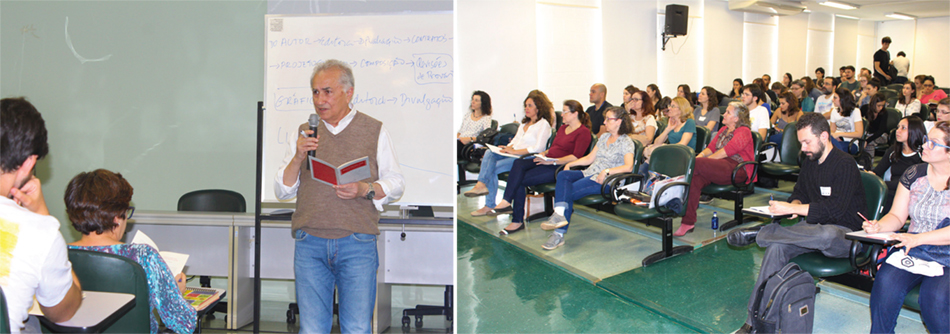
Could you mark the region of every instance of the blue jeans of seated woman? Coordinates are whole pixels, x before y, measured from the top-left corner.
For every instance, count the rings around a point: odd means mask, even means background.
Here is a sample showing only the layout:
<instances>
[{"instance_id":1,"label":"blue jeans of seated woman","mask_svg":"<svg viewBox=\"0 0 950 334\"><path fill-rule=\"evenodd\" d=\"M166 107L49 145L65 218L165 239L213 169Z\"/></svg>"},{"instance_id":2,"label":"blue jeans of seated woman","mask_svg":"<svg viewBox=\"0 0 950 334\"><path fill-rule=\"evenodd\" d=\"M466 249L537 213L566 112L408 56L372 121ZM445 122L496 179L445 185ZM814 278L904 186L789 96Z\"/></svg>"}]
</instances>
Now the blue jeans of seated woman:
<instances>
[{"instance_id":1,"label":"blue jeans of seated woman","mask_svg":"<svg viewBox=\"0 0 950 334\"><path fill-rule=\"evenodd\" d=\"M485 207L494 208L497 204L496 199L498 188L498 174L509 171L513 163L517 159L496 154L486 150L481 162L478 180L487 186L488 192L485 202Z\"/></svg>"},{"instance_id":2,"label":"blue jeans of seated woman","mask_svg":"<svg viewBox=\"0 0 950 334\"><path fill-rule=\"evenodd\" d=\"M524 221L526 193L525 187L548 183L556 181L555 174L558 166L554 165L540 165L534 162L533 159L516 159L510 169L505 192L502 198L512 204L513 211L511 218L512 223L519 223Z\"/></svg>"},{"instance_id":3,"label":"blue jeans of seated woman","mask_svg":"<svg viewBox=\"0 0 950 334\"><path fill-rule=\"evenodd\" d=\"M573 201L586 196L600 193L602 185L593 180L588 177L584 177L582 171L570 170L564 170L557 175L557 180L555 194L555 207L564 207L564 217L570 222L573 210ZM563 234L568 230L569 224L555 230Z\"/></svg>"},{"instance_id":4,"label":"blue jeans of seated woman","mask_svg":"<svg viewBox=\"0 0 950 334\"><path fill-rule=\"evenodd\" d=\"M376 280L378 265L377 236L357 233L338 239L326 239L307 234L302 230L298 230L294 232L295 239L294 264L296 298L300 313L300 333L330 333L333 316L333 290L336 285L339 298L339 321L342 333L370 333L376 294Z\"/></svg>"},{"instance_id":5,"label":"blue jeans of seated woman","mask_svg":"<svg viewBox=\"0 0 950 334\"><path fill-rule=\"evenodd\" d=\"M776 133L768 137L768 142L774 143L780 145L782 144L782 141L784 134L783 132L776 132Z\"/></svg>"},{"instance_id":6,"label":"blue jeans of seated woman","mask_svg":"<svg viewBox=\"0 0 950 334\"><path fill-rule=\"evenodd\" d=\"M856 140L854 144L850 144L849 148L850 139L846 139L846 141L840 141L836 139L838 138L831 137L830 140L833 146L849 154L853 155L859 152L858 143Z\"/></svg>"},{"instance_id":7,"label":"blue jeans of seated woman","mask_svg":"<svg viewBox=\"0 0 950 334\"><path fill-rule=\"evenodd\" d=\"M950 286L950 271L944 266L942 276L930 277L911 273L888 264L884 263L878 272L872 288L870 300L870 308L872 320L870 333L894 333L897 319L907 293L920 284L919 305L923 322L930 333L946 333L950 332Z\"/></svg>"}]
</instances>

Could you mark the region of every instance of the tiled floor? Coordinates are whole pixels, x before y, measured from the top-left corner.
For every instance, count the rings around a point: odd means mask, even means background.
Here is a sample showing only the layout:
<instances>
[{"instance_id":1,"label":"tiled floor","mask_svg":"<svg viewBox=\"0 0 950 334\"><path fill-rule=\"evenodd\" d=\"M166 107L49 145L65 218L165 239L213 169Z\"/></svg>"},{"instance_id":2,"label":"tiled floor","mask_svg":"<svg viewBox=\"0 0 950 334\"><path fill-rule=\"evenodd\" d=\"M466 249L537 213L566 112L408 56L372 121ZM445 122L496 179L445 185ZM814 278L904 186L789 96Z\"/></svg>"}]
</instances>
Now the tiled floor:
<instances>
[{"instance_id":1,"label":"tiled floor","mask_svg":"<svg viewBox=\"0 0 950 334\"><path fill-rule=\"evenodd\" d=\"M496 232L508 224L508 215L493 217L472 217L467 213L479 207L484 200L458 197L458 332L731 332L742 324L749 295L757 275L763 249L754 246L739 249L728 246L722 238L725 233L712 231L707 223L713 211L718 211L721 223L731 219L733 202L719 199L700 207L696 231L674 241L679 245L692 245L696 249L691 253L671 258L646 267L639 266L643 256L659 249L659 232L656 228L620 221L610 214L585 208L577 208L565 245L554 251L544 251L539 247L549 235L540 229L537 221L529 223L528 230L500 238ZM865 332L869 331L868 294L833 283L822 282L816 305L815 333ZM776 199L786 199L792 187L783 181L776 190L757 189L757 193L746 198L746 207L766 204L771 193ZM925 333L916 313L904 311L898 323L898 332Z\"/></svg>"}]
</instances>

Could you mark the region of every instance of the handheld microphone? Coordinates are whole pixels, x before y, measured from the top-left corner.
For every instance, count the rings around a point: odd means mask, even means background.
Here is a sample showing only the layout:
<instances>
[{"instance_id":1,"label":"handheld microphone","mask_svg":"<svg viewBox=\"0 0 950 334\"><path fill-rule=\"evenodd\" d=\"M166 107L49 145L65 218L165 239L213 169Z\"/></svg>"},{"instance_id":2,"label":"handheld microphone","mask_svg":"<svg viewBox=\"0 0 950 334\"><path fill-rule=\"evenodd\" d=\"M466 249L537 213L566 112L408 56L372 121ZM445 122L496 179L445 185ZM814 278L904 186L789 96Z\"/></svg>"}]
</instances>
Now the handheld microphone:
<instances>
[{"instance_id":1,"label":"handheld microphone","mask_svg":"<svg viewBox=\"0 0 950 334\"><path fill-rule=\"evenodd\" d=\"M318 114L314 113L310 115L308 122L310 129L313 133L308 136L315 139L317 135L317 128L320 120ZM315 150L312 150L307 153L311 157L315 157ZM310 170L310 164L308 161L307 165L307 169Z\"/></svg>"}]
</instances>

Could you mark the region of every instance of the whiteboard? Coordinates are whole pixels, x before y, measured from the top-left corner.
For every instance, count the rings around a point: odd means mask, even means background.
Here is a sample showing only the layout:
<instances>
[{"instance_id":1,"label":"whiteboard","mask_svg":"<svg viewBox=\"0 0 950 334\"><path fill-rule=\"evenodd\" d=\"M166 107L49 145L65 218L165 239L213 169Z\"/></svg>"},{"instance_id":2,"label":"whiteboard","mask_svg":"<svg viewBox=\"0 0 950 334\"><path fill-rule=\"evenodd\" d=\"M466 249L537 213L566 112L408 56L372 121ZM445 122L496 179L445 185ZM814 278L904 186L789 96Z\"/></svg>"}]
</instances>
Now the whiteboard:
<instances>
[{"instance_id":1,"label":"whiteboard","mask_svg":"<svg viewBox=\"0 0 950 334\"><path fill-rule=\"evenodd\" d=\"M354 108L381 121L390 134L406 184L405 193L397 203L445 206L453 206L455 153L452 123L453 83L453 23L451 13L424 14L347 16L319 15L265 15L265 69L263 163L263 202L279 202L274 192L274 178L289 150L296 143L297 129L314 111L310 86L310 76L315 65L324 59L337 59L348 63L353 70L355 79L353 102Z\"/></svg>"}]
</instances>

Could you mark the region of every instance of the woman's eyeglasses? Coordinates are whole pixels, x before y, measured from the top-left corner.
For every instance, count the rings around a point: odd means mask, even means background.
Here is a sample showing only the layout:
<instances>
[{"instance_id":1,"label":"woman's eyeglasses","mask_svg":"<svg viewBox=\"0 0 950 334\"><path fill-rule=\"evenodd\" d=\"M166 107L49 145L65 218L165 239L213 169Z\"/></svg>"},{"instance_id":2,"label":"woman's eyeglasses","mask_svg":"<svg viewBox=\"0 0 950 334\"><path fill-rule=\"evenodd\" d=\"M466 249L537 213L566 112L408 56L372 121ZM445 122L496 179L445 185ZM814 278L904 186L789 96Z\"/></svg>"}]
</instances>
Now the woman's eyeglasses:
<instances>
[{"instance_id":1,"label":"woman's eyeglasses","mask_svg":"<svg viewBox=\"0 0 950 334\"><path fill-rule=\"evenodd\" d=\"M950 149L950 146L945 145L938 143L934 140L930 139L926 136L924 136L924 140L923 147L930 150L934 149L936 147L941 147L946 149Z\"/></svg>"},{"instance_id":2,"label":"woman's eyeglasses","mask_svg":"<svg viewBox=\"0 0 950 334\"><path fill-rule=\"evenodd\" d=\"M135 211L135 207L131 205L127 211L125 218L127 219L131 219Z\"/></svg>"}]
</instances>

